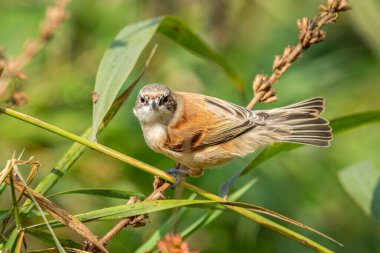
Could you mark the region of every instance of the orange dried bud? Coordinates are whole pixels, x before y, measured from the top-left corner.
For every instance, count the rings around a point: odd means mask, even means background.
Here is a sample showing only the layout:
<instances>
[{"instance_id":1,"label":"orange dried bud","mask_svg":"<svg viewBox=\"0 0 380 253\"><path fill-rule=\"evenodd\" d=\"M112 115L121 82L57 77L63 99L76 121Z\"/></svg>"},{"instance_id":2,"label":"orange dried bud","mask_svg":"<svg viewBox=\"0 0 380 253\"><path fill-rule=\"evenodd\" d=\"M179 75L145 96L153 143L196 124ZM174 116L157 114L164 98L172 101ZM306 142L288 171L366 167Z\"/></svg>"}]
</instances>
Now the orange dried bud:
<instances>
[{"instance_id":1,"label":"orange dried bud","mask_svg":"<svg viewBox=\"0 0 380 253\"><path fill-rule=\"evenodd\" d=\"M17 91L13 93L11 97L8 101L12 104L16 106L20 106L24 105L28 102L28 98L27 98L26 94L21 91Z\"/></svg>"},{"instance_id":2,"label":"orange dried bud","mask_svg":"<svg viewBox=\"0 0 380 253\"><path fill-rule=\"evenodd\" d=\"M92 99L92 102L95 103L96 103L99 97L98 93L96 91L92 91L91 95Z\"/></svg>"},{"instance_id":3,"label":"orange dried bud","mask_svg":"<svg viewBox=\"0 0 380 253\"><path fill-rule=\"evenodd\" d=\"M190 251L189 247L187 242L183 241L182 242L182 237L179 235L169 234L165 235L165 236L163 240L158 241L157 246L161 253L196 253L199 251Z\"/></svg>"}]
</instances>

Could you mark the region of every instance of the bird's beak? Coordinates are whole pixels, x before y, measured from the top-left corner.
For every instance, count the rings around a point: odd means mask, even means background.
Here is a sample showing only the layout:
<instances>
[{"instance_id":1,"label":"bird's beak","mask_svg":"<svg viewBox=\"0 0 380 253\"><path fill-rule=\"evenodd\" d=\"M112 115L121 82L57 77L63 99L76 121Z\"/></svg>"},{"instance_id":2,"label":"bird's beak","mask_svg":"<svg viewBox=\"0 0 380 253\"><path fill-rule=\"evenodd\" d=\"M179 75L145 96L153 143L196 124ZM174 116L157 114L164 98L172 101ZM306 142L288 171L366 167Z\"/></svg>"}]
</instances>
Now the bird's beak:
<instances>
[{"instance_id":1,"label":"bird's beak","mask_svg":"<svg viewBox=\"0 0 380 253\"><path fill-rule=\"evenodd\" d=\"M154 99L152 102L151 100L150 106L152 110L155 110L157 107L157 103Z\"/></svg>"}]
</instances>

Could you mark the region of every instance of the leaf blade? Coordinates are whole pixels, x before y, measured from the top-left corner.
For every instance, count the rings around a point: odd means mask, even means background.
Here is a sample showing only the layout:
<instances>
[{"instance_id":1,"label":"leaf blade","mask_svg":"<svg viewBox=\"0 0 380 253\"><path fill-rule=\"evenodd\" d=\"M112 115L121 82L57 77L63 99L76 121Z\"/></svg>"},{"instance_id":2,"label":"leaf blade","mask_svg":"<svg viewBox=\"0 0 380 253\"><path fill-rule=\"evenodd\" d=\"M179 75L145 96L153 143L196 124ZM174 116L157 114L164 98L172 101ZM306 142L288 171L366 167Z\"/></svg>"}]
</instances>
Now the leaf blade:
<instances>
[{"instance_id":1,"label":"leaf blade","mask_svg":"<svg viewBox=\"0 0 380 253\"><path fill-rule=\"evenodd\" d=\"M231 79L240 95L244 98L243 82L235 71L226 61L222 56L209 46L207 44L203 39L188 28L184 23L179 20L175 18L170 16L166 16L159 27L158 31L169 38L196 54L217 64L226 72L227 76Z\"/></svg>"},{"instance_id":2,"label":"leaf blade","mask_svg":"<svg viewBox=\"0 0 380 253\"><path fill-rule=\"evenodd\" d=\"M160 17L127 26L122 29L117 35L115 39L107 50L100 63L96 78L94 91L97 98L93 105L93 116L92 131L90 135L90 140L95 140L100 125L115 99L123 84L133 69L141 53L149 42L157 30L162 18Z\"/></svg>"},{"instance_id":3,"label":"leaf blade","mask_svg":"<svg viewBox=\"0 0 380 253\"><path fill-rule=\"evenodd\" d=\"M346 192L367 215L368 216L374 219L375 222L380 225L380 173L371 162L365 161L350 166L346 168L339 171L338 176L340 182L343 188Z\"/></svg>"},{"instance_id":4,"label":"leaf blade","mask_svg":"<svg viewBox=\"0 0 380 253\"><path fill-rule=\"evenodd\" d=\"M234 84L241 96L243 96L243 83L237 74L229 64L225 61L223 57L214 50L203 40L182 22L175 18L168 16L162 16L126 26L119 32L111 45L107 50L101 61L97 74L94 91L96 95L95 103L93 105L93 116L92 131L90 135L90 140L96 140L97 130L119 91L133 69L140 55L157 31L169 38L190 51L207 59L217 64L223 69Z\"/></svg>"},{"instance_id":5,"label":"leaf blade","mask_svg":"<svg viewBox=\"0 0 380 253\"><path fill-rule=\"evenodd\" d=\"M93 188L88 188L84 189L79 189L60 192L47 196L50 197L48 198L62 195L73 194L79 194L92 195L108 197L115 198L124 199L128 199L132 196L136 196L142 199L146 197L144 194L137 192L113 189Z\"/></svg>"}]
</instances>

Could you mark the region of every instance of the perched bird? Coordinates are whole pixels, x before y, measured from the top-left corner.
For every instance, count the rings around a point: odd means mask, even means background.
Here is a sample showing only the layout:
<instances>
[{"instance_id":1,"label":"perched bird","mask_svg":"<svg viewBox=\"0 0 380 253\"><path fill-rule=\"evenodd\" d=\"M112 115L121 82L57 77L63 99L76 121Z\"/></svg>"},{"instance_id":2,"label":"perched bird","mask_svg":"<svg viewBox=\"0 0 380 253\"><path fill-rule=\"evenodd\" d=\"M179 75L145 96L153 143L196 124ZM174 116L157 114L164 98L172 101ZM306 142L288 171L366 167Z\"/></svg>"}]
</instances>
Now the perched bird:
<instances>
[{"instance_id":1,"label":"perched bird","mask_svg":"<svg viewBox=\"0 0 380 253\"><path fill-rule=\"evenodd\" d=\"M133 112L140 122L146 143L150 148L171 158L181 165L181 171L185 171L187 175L194 177L202 175L204 169L217 166L239 156L243 156L254 151L259 148L278 142L290 142L325 147L329 146L332 139L332 133L328 121L320 116L324 109L324 99L320 97L314 98L288 106L267 110L258 110L252 111L245 108L217 98L194 93L178 92L173 92L166 86L159 84L150 84L143 87L138 94Z\"/></svg>"}]
</instances>

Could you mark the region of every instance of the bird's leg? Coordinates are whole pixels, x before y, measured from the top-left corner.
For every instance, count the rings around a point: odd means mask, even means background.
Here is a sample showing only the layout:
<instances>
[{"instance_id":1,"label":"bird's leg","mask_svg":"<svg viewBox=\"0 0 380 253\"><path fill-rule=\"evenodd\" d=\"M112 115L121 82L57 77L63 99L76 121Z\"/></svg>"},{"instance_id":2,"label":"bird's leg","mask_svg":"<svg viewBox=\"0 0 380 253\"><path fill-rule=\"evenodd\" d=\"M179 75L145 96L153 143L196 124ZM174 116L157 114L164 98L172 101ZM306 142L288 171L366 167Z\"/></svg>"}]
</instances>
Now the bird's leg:
<instances>
[{"instance_id":1,"label":"bird's leg","mask_svg":"<svg viewBox=\"0 0 380 253\"><path fill-rule=\"evenodd\" d=\"M179 163L177 163L175 167L165 171L168 174L174 177L175 177L176 181L171 185L171 188L175 188L185 177L189 176L188 170L190 170L187 167Z\"/></svg>"}]
</instances>

